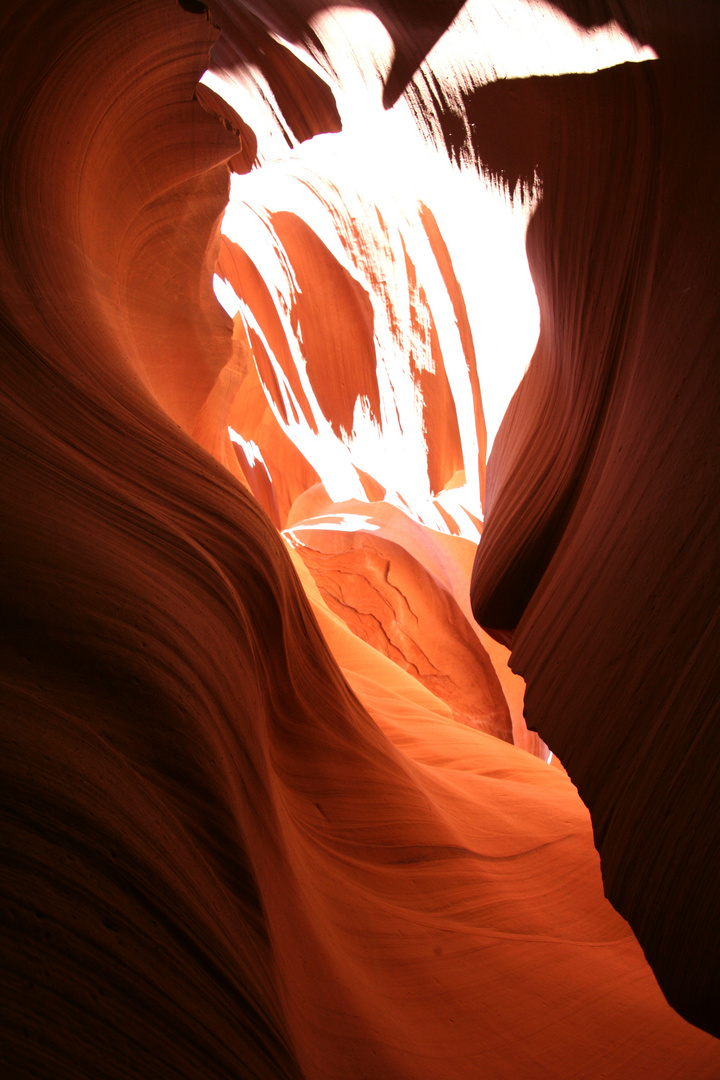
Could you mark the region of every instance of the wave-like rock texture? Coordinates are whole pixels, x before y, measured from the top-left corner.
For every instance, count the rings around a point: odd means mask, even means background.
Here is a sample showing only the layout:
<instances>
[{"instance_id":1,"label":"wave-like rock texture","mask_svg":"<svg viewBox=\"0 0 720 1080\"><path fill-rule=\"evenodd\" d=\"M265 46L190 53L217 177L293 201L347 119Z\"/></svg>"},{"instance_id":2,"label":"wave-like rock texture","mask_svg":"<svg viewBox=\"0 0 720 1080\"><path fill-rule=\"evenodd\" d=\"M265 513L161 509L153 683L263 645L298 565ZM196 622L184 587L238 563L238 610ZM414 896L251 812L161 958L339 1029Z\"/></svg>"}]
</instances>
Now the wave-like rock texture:
<instances>
[{"instance_id":1,"label":"wave-like rock texture","mask_svg":"<svg viewBox=\"0 0 720 1080\"><path fill-rule=\"evenodd\" d=\"M3 7L2 226L0 481L2 847L2 1062L5 1076L52 1078L361 1077L464 1080L468 1077L716 1077L720 1063L717 1041L682 1021L666 1004L631 933L604 898L587 816L566 776L510 744L455 723L446 704L355 636L327 609L300 560L295 563L257 499L188 432L213 433L207 410L214 395L221 410L247 372L247 348L211 297L210 282L231 161L237 162L239 124L222 125L192 99L215 33L210 22L168 0L47 1Z\"/></svg>"},{"instance_id":2,"label":"wave-like rock texture","mask_svg":"<svg viewBox=\"0 0 720 1080\"><path fill-rule=\"evenodd\" d=\"M513 743L513 728L508 704L490 658L453 593L453 570L467 589L467 579L458 573L462 558L456 547L475 548L468 540L428 531L385 502L365 506L363 503L332 504L327 515L293 523L288 532L329 608L357 635L408 672L451 708L454 720ZM356 525L352 530L342 527L348 521Z\"/></svg>"},{"instance_id":3,"label":"wave-like rock texture","mask_svg":"<svg viewBox=\"0 0 720 1080\"><path fill-rule=\"evenodd\" d=\"M508 81L469 92L465 105L476 122L474 147L486 167L514 182L540 176L544 198L528 230L528 251L542 314L537 353L501 427L489 464L486 526L474 570L472 603L479 622L512 646L512 667L527 679L526 716L564 763L590 810L608 896L631 923L669 1000L691 1021L720 1035L720 806L718 684L720 575L718 571L718 348L719 214L715 191L720 152L717 124L719 13L715 6L630 3L587 5L563 1L560 6L582 22L614 17L641 42L652 45L659 59L590 75Z\"/></svg>"}]
</instances>

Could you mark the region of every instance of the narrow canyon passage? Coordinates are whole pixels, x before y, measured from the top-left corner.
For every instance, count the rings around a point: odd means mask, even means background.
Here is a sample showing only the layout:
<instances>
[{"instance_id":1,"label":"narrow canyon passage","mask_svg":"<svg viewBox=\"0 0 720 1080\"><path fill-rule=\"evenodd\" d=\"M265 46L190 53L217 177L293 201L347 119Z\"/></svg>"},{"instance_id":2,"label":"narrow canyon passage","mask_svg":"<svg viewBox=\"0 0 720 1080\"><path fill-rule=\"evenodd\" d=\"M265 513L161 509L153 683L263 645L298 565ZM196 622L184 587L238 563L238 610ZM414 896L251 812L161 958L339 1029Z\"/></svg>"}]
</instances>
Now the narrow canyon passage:
<instances>
[{"instance_id":1,"label":"narrow canyon passage","mask_svg":"<svg viewBox=\"0 0 720 1080\"><path fill-rule=\"evenodd\" d=\"M720 1076L717 658L717 211L711 189L719 149L712 104L720 26L707 5L515 0L426 3L380 0L334 8L319 0L85 0L11 3L3 10L0 470L2 599L2 1067L8 1077L376 1078L386 1080L708 1078Z\"/></svg>"}]
</instances>

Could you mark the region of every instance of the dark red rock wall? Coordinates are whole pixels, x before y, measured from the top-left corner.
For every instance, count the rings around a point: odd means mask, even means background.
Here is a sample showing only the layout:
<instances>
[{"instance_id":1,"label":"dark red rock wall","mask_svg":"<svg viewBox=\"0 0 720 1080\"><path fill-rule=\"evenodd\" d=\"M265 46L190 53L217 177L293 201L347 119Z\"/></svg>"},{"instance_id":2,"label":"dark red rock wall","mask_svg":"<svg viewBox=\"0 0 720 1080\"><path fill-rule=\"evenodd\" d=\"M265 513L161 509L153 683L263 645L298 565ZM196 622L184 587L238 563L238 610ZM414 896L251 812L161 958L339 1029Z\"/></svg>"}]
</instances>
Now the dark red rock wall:
<instances>
[{"instance_id":1,"label":"dark red rock wall","mask_svg":"<svg viewBox=\"0 0 720 1080\"><path fill-rule=\"evenodd\" d=\"M187 398L164 394L163 366L170 354L202 383L206 367L197 357L197 341L208 333L198 284L205 245L226 197L227 171L215 167L237 149L237 141L192 101L215 30L203 19L187 19L176 4L46 4L3 8L2 470L0 476L2 615L3 1069L6 1076L299 1076L270 972L273 964L256 880L230 807L248 796L259 761L238 790L234 762L244 754L220 719L237 704L220 670L246 671L245 703L258 691L244 602L227 573L258 589L263 567L247 574L249 547L234 536L242 494L157 406L141 384L146 377L179 420L192 414L194 384L186 374ZM250 520L276 544L268 524L248 505ZM226 568L218 564L218 543L226 545Z\"/></svg>"},{"instance_id":2,"label":"dark red rock wall","mask_svg":"<svg viewBox=\"0 0 720 1080\"><path fill-rule=\"evenodd\" d=\"M720 454L718 439L718 238L720 227L715 190L720 154L716 117L720 24L716 5L563 5L565 10L589 23L613 16L658 53L659 60L585 76L525 80L479 89L467 102L479 123L476 150L488 167L509 177L540 175L544 198L528 233L528 251L541 309L541 335L532 365L505 419L490 462L487 483L489 513L473 576L473 604L478 621L513 644L512 666L527 679L526 717L561 758L591 811L607 894L632 925L670 1001L690 1020L720 1035L720 790L718 718L718 502Z\"/></svg>"}]
</instances>

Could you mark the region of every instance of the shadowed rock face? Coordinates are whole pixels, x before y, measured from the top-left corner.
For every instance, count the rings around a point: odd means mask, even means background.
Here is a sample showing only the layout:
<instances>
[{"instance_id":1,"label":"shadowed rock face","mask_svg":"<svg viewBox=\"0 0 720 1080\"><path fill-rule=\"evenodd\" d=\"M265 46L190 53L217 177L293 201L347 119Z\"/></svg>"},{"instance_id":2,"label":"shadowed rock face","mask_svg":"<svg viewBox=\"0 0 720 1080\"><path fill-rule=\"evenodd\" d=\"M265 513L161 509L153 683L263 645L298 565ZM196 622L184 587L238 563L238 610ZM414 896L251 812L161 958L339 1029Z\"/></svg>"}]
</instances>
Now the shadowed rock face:
<instances>
[{"instance_id":1,"label":"shadowed rock face","mask_svg":"<svg viewBox=\"0 0 720 1080\"><path fill-rule=\"evenodd\" d=\"M716 1077L719 1043L679 1018L664 1000L632 934L605 899L588 817L567 777L509 743L456 722L450 692L468 696L474 673L447 671L451 692L424 684L350 631L276 527L322 500L314 473L269 414L252 343L239 336L212 296L230 168L247 169L254 153L241 119L204 112L194 90L218 32L203 14L166 0L48 1L2 8L0 387L1 756L3 1069L10 1077L299 1077L468 1078ZM644 340L626 364L615 329L605 331L618 357L591 389L592 332L573 376L543 337L550 375L535 361L530 373L570 426L542 433L539 498L562 505L552 533L523 505L531 537L521 559L502 502L529 501L508 433L514 423L524 440L539 422L519 391L498 452L487 541L476 580L502 614L491 626L516 630L517 661L530 677L530 706L586 790L614 899L628 910L678 1006L711 1028L709 966L681 978L692 953L664 946L677 905L662 872L696 918L683 937L688 949L712 913L710 709L707 573L715 511L701 497L711 479L712 376L679 359L702 356L712 328L699 294L678 325L670 315L683 272L713 282L712 229L685 262L665 214L674 214L679 236L695 236L710 177L697 154L698 196L684 202L666 167L658 180L641 158L613 221L630 236L604 235L598 206L591 232L600 275L631 244L621 283L597 298L597 320L627 296L626 340ZM466 545L392 523L380 507L375 559L400 546L399 567L416 566L428 610L450 613L441 652L456 639L483 671L482 639L463 624ZM548 239L566 223L550 193L530 241L545 321L552 310L556 335L586 324L585 293L571 271L583 264L584 232L567 261L552 262ZM238 459L217 432L237 415L268 445L287 479L276 486ZM456 11L436 4L430 21L388 4L385 22L404 26L406 75ZM605 197L601 153L588 151L583 197ZM321 90L317 109L297 136L334 128L333 106ZM644 248L645 218L630 197L651 182L654 248ZM507 736L507 705L490 671L486 710ZM312 96L313 81L288 60L286 86ZM686 859L685 883L657 843L659 833ZM610 84L619 119L628 110L627 81ZM650 876L659 900L650 920L639 887ZM692 133L679 121L667 131L689 155ZM682 851L677 829L697 823L697 846ZM267 44L267 70L283 75L282 52ZM660 96L661 115L675 116L672 80ZM677 500L659 511L657 474ZM593 118L593 108L569 82L566 96ZM576 283L577 307L562 308L568 281ZM652 720L628 726L621 741L616 716ZM535 609L544 629L539 642L529 633ZM657 100L642 81L631 101ZM623 819L638 827L632 851ZM686 592L669 595L681 572ZM644 323L631 317L644 296ZM660 789L672 814L657 809Z\"/></svg>"},{"instance_id":2,"label":"shadowed rock face","mask_svg":"<svg viewBox=\"0 0 720 1080\"><path fill-rule=\"evenodd\" d=\"M596 75L527 80L484 88L468 96L468 107L478 120L476 149L486 166L514 178L540 173L544 198L528 232L528 251L541 309L541 335L533 362L504 420L488 469L486 527L473 572L473 605L477 620L513 647L512 667L527 679L526 717L561 757L591 812L607 895L632 925L669 1000L690 1020L720 1035L720 816L717 671L720 586L716 544L719 452L717 355L720 337L716 298L720 275L716 239L720 226L714 188L720 152L714 113L720 21L707 4L674 15L667 5L629 5L623 22L658 51L658 62L616 68ZM572 15L589 21L617 14L610 4L606 13L563 4Z\"/></svg>"}]
</instances>

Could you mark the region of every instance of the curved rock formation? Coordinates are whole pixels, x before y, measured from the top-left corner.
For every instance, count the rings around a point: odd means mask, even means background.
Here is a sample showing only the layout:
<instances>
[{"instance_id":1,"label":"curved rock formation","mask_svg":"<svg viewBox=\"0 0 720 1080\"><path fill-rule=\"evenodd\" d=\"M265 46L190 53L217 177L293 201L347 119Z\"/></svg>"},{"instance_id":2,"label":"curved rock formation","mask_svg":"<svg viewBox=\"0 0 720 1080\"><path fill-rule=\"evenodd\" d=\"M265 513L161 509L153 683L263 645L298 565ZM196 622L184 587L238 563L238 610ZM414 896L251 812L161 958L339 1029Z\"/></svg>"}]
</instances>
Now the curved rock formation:
<instances>
[{"instance_id":1,"label":"curved rock formation","mask_svg":"<svg viewBox=\"0 0 720 1080\"><path fill-rule=\"evenodd\" d=\"M310 468L338 504L352 498L384 499L433 528L479 536L486 442L481 391L471 329L462 288L432 211L422 203L398 209L396 191L368 193L359 182L352 189L337 164L331 177L323 175L322 166L334 167L330 151L319 163L292 157L285 169L272 162L259 171L259 184L234 186L223 227L214 285L234 320L236 338L245 342L276 426L303 454ZM255 434L256 417L246 411L247 385L236 384L236 399L224 413L212 407L217 428L232 427L231 438L244 454L263 461L279 501L277 512L283 525L293 500L309 487L290 486L284 461L273 462L276 452L269 430Z\"/></svg>"},{"instance_id":2,"label":"curved rock formation","mask_svg":"<svg viewBox=\"0 0 720 1080\"><path fill-rule=\"evenodd\" d=\"M717 355L720 338L716 301L720 223L714 190L720 147L715 119L720 21L709 5L582 4L562 1L562 8L587 23L615 17L639 40L653 45L659 60L588 75L500 83L469 92L466 106L477 122L475 149L487 166L513 181L539 174L544 198L528 232L528 251L541 309L541 334L532 364L504 421L489 465L486 527L473 574L473 606L478 620L512 648L512 667L527 679L526 716L565 763L592 815L607 894L632 925L670 1001L689 1019L720 1036L720 806L717 673L719 579L717 557L718 426Z\"/></svg>"},{"instance_id":3,"label":"curved rock formation","mask_svg":"<svg viewBox=\"0 0 720 1080\"><path fill-rule=\"evenodd\" d=\"M456 571L464 556L456 546L474 547L463 538L431 533L388 504L380 502L369 508L360 503L333 504L328 515L294 523L287 532L328 606L357 635L408 672L448 705L457 721L512 743L513 731L509 707L489 656L453 594L453 570L467 590L467 579Z\"/></svg>"},{"instance_id":4,"label":"curved rock formation","mask_svg":"<svg viewBox=\"0 0 720 1080\"><path fill-rule=\"evenodd\" d=\"M299 557L291 554L259 501L272 495L255 460L242 460L217 430L237 410L254 431L271 424L254 379L262 362L213 299L212 287L230 168L247 168L255 150L230 112L214 118L193 98L216 31L194 0L41 0L29 6L14 1L3 8L2 219L0 322L0 486L2 822L2 1059L5 1075L62 1078L371 1077L458 1080L482 1073L496 1078L716 1077L720 1061L717 1041L678 1018L663 998L632 934L604 897L587 814L567 777L509 743L456 723L444 701L351 633L326 605ZM387 25L406 27L405 65L410 71L453 4L415 34L404 3L385 8ZM278 524L316 482L290 448L275 443L294 471L275 503ZM314 85L291 64L285 87ZM268 45L268 70L282 69L284 55ZM309 130L333 116L325 96Z\"/></svg>"}]
</instances>

